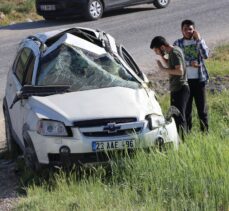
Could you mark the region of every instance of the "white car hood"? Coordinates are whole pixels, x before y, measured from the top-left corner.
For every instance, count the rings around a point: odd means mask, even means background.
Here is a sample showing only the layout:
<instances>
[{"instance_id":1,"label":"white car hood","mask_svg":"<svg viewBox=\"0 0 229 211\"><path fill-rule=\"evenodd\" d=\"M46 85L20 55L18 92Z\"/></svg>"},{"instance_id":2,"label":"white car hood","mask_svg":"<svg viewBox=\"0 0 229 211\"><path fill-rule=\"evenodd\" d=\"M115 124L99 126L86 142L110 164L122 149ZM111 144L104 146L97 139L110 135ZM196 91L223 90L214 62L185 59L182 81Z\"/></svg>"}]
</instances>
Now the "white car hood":
<instances>
[{"instance_id":1,"label":"white car hood","mask_svg":"<svg viewBox=\"0 0 229 211\"><path fill-rule=\"evenodd\" d=\"M111 88L107 88L92 90L74 92L54 95L43 97L34 96L29 99L29 104L31 108L38 116L38 118L51 119L63 122L67 125L72 125L76 121L97 119L112 118L131 117L135 117L139 120L144 120L146 115L151 114L163 115L160 107L154 96L154 92L150 91L147 93L145 89L138 89L136 90L128 88L116 87Z\"/></svg>"}]
</instances>

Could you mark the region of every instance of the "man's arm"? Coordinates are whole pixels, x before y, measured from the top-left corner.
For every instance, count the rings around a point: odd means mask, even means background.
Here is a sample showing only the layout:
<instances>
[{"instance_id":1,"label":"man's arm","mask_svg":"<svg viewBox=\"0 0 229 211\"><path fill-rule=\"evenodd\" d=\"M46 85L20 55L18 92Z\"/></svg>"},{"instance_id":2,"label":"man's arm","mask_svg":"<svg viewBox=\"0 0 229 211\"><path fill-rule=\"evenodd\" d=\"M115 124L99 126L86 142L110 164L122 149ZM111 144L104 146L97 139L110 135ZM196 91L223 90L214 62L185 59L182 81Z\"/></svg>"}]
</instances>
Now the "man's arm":
<instances>
[{"instance_id":1,"label":"man's arm","mask_svg":"<svg viewBox=\"0 0 229 211\"><path fill-rule=\"evenodd\" d=\"M197 41L197 45L199 49L201 56L205 59L207 59L209 56L209 49L204 40L202 39Z\"/></svg>"},{"instance_id":2,"label":"man's arm","mask_svg":"<svg viewBox=\"0 0 229 211\"><path fill-rule=\"evenodd\" d=\"M202 39L199 32L198 31L194 31L193 36L193 37L197 42L197 46L202 57L202 58L207 59L209 56L209 49L204 40L205 39Z\"/></svg>"},{"instance_id":3,"label":"man's arm","mask_svg":"<svg viewBox=\"0 0 229 211\"><path fill-rule=\"evenodd\" d=\"M177 65L176 64L175 69L173 69L167 68L162 65L161 61L157 60L157 63L161 71L163 71L169 74L170 75L175 75L179 76L184 74L183 66L181 65Z\"/></svg>"}]
</instances>

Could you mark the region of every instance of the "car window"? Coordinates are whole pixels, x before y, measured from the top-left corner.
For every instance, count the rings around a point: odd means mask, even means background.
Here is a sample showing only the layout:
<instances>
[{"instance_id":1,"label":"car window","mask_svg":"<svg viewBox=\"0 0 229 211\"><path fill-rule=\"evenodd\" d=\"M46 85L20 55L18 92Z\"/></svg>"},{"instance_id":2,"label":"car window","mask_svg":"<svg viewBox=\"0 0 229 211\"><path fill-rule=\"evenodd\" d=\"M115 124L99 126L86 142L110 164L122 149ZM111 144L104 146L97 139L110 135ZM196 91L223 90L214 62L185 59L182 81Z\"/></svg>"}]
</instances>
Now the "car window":
<instances>
[{"instance_id":1,"label":"car window","mask_svg":"<svg viewBox=\"0 0 229 211\"><path fill-rule=\"evenodd\" d=\"M21 52L20 50L17 54L13 64L13 70L15 71L18 60L21 54Z\"/></svg>"},{"instance_id":2,"label":"car window","mask_svg":"<svg viewBox=\"0 0 229 211\"><path fill-rule=\"evenodd\" d=\"M126 49L122 46L119 49L119 53L120 55L126 62L133 71L134 69L134 71L139 77L143 79L143 77L141 71L140 72L139 68L131 56Z\"/></svg>"},{"instance_id":3,"label":"car window","mask_svg":"<svg viewBox=\"0 0 229 211\"><path fill-rule=\"evenodd\" d=\"M32 54L31 54L29 62L27 68L27 70L24 76L24 80L23 84L31 85L32 81L33 70L34 68L35 60L35 56Z\"/></svg>"},{"instance_id":4,"label":"car window","mask_svg":"<svg viewBox=\"0 0 229 211\"><path fill-rule=\"evenodd\" d=\"M118 62L114 57L107 53L103 55L98 55L82 49L64 44L57 49L42 58L39 68L36 83L38 85L70 85L72 91L80 91L85 90L119 86L124 87L136 89L139 88L139 82L125 69L123 65Z\"/></svg>"},{"instance_id":5,"label":"car window","mask_svg":"<svg viewBox=\"0 0 229 211\"><path fill-rule=\"evenodd\" d=\"M20 53L20 55L17 60L17 62L14 68L15 68L14 70L15 74L17 77L20 83L22 83L23 79L24 72L25 72L31 51L29 48L24 48Z\"/></svg>"}]
</instances>

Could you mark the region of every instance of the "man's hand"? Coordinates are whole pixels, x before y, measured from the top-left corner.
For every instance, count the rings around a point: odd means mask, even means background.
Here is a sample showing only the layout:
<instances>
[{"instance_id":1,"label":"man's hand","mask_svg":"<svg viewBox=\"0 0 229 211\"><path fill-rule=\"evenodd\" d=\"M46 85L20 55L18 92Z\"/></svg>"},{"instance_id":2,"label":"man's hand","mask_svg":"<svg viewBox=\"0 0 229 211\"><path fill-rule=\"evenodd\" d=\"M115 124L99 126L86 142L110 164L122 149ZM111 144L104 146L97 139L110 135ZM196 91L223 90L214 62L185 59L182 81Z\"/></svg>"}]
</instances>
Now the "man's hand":
<instances>
[{"instance_id":1,"label":"man's hand","mask_svg":"<svg viewBox=\"0 0 229 211\"><path fill-rule=\"evenodd\" d=\"M166 69L162 64L160 60L156 60L159 68L160 70L165 71Z\"/></svg>"},{"instance_id":2,"label":"man's hand","mask_svg":"<svg viewBox=\"0 0 229 211\"><path fill-rule=\"evenodd\" d=\"M193 33L193 38L196 40L200 40L201 38L200 33L199 32L195 30Z\"/></svg>"},{"instance_id":3,"label":"man's hand","mask_svg":"<svg viewBox=\"0 0 229 211\"><path fill-rule=\"evenodd\" d=\"M155 51L156 55L163 56L161 50L158 48L154 48L154 53Z\"/></svg>"},{"instance_id":4,"label":"man's hand","mask_svg":"<svg viewBox=\"0 0 229 211\"><path fill-rule=\"evenodd\" d=\"M201 66L197 63L199 62L193 61L191 61L191 66L197 68L198 68Z\"/></svg>"}]
</instances>

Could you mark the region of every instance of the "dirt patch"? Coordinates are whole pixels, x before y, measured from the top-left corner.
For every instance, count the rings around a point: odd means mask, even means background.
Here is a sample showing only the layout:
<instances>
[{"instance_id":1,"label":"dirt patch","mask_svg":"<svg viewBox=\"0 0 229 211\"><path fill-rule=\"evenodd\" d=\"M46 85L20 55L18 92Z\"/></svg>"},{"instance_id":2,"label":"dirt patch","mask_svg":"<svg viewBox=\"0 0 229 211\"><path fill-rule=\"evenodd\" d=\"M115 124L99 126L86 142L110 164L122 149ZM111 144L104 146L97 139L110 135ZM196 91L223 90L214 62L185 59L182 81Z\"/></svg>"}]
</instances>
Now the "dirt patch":
<instances>
[{"instance_id":1,"label":"dirt patch","mask_svg":"<svg viewBox=\"0 0 229 211\"><path fill-rule=\"evenodd\" d=\"M169 92L169 80L167 76L160 75L160 73L152 73L154 74L149 74L147 75L149 79L152 83L153 90L159 95L163 95ZM209 81L206 87L212 94L217 93L219 93L225 90L229 90L229 75L224 76L210 77Z\"/></svg>"},{"instance_id":2,"label":"dirt patch","mask_svg":"<svg viewBox=\"0 0 229 211\"><path fill-rule=\"evenodd\" d=\"M16 165L14 161L12 161L1 159L0 162L0 190L1 188L0 195L0 210L6 211L11 210L14 206L18 199L17 191L19 182L19 179L15 172L16 170Z\"/></svg>"}]
</instances>

